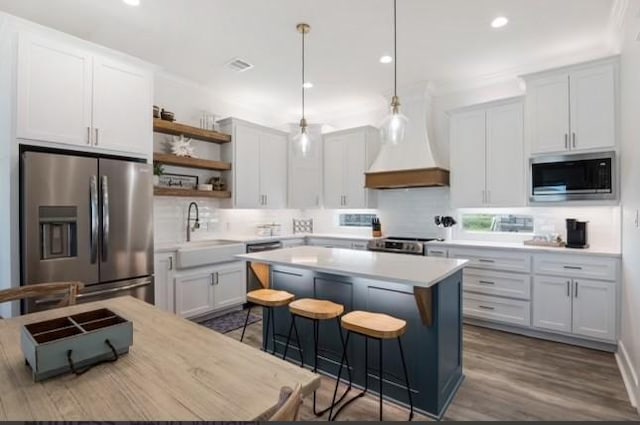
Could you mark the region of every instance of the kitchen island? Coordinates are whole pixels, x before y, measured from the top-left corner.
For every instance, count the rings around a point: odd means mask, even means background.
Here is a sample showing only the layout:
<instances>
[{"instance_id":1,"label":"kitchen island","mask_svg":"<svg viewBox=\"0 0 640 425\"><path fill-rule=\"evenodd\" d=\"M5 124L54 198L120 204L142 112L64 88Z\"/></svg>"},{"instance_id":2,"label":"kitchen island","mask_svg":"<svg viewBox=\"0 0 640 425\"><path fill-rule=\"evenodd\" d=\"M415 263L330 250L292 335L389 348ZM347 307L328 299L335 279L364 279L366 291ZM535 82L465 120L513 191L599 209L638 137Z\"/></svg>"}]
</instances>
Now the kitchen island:
<instances>
[{"instance_id":1,"label":"kitchen island","mask_svg":"<svg viewBox=\"0 0 640 425\"><path fill-rule=\"evenodd\" d=\"M462 260L318 247L303 246L292 248L237 256L248 262L270 266L270 288L291 292L298 298L313 298L330 300L343 305L346 311L361 310L388 314L406 321L408 328L403 340L414 405L418 411L437 418L442 417L462 381L462 270L468 261ZM384 393L386 397L402 404L409 404L397 344L383 344L384 370ZM318 369L324 373L336 377L342 353L339 330L332 320L320 325ZM313 336L312 323L307 320L297 320L301 347L297 347L293 337L290 343L288 360L300 362L300 348L307 366L313 364ZM350 342L348 353L354 384L360 387L364 386L364 339L354 335ZM280 308L275 311L276 333L275 348L269 338L268 349L282 355L286 344L286 336L290 322L290 314L286 308ZM378 391L378 344L369 344L369 385L371 390Z\"/></svg>"}]
</instances>

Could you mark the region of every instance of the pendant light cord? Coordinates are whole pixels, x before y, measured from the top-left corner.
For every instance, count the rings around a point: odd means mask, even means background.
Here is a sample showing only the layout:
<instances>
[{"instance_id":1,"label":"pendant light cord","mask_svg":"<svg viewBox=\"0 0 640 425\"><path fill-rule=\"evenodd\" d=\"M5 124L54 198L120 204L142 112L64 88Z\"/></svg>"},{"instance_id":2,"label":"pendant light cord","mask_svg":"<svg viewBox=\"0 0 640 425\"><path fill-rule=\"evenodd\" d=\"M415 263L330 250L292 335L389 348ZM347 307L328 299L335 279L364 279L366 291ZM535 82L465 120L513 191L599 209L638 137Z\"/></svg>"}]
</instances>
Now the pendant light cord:
<instances>
[{"instance_id":1,"label":"pendant light cord","mask_svg":"<svg viewBox=\"0 0 640 425\"><path fill-rule=\"evenodd\" d=\"M301 87L302 91L302 117L304 120L305 116L305 89L304 85L305 81L305 32L306 32L303 28L302 35L302 83Z\"/></svg>"},{"instance_id":2,"label":"pendant light cord","mask_svg":"<svg viewBox=\"0 0 640 425\"><path fill-rule=\"evenodd\" d=\"M393 26L394 34L394 96L397 96L397 61L398 63L397 56L397 0L394 0L394 22Z\"/></svg>"}]
</instances>

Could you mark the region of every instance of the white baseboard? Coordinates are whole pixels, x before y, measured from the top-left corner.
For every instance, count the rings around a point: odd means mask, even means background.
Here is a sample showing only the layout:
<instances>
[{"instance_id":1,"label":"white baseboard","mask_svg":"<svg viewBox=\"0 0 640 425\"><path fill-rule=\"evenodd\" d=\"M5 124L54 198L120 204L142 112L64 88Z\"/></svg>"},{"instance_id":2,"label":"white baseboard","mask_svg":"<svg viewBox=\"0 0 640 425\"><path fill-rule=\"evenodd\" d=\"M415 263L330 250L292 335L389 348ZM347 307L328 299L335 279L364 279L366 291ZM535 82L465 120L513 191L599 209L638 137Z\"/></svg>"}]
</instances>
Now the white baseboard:
<instances>
[{"instance_id":1,"label":"white baseboard","mask_svg":"<svg viewBox=\"0 0 640 425\"><path fill-rule=\"evenodd\" d=\"M631 404L640 412L640 406L638 406L638 400L636 399L636 395L640 389L639 381L637 372L635 370L623 343L619 340L618 345L618 351L614 354L623 379L624 384L628 394Z\"/></svg>"}]
</instances>

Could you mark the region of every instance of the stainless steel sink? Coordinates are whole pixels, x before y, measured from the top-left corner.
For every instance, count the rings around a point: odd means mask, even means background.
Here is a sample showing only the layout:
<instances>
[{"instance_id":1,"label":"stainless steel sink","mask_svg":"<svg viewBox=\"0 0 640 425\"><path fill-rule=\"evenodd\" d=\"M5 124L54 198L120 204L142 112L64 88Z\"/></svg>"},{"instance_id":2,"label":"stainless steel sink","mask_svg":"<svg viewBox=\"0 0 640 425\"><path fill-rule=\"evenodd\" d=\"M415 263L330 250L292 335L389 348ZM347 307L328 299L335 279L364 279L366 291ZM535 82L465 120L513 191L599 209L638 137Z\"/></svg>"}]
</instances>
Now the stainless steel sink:
<instances>
[{"instance_id":1,"label":"stainless steel sink","mask_svg":"<svg viewBox=\"0 0 640 425\"><path fill-rule=\"evenodd\" d=\"M245 252L245 244L236 241L224 240L202 240L200 241L194 241L182 244L178 250L176 256L176 268L181 269L210 265L225 262L236 261L235 256Z\"/></svg>"}]
</instances>

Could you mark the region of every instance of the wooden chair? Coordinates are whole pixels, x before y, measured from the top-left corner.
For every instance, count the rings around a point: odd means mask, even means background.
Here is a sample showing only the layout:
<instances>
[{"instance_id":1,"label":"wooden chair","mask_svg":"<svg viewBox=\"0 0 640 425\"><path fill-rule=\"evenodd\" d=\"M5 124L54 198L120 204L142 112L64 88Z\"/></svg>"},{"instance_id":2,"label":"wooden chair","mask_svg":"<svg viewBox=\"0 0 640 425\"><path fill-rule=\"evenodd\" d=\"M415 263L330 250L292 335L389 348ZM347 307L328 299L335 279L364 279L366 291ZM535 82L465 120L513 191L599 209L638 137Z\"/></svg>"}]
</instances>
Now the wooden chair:
<instances>
[{"instance_id":1,"label":"wooden chair","mask_svg":"<svg viewBox=\"0 0 640 425\"><path fill-rule=\"evenodd\" d=\"M301 386L299 383L294 390L288 387L284 387L281 389L279 402L278 404L279 408L271 417L269 421L273 422L282 421L297 421L300 406L302 403Z\"/></svg>"},{"instance_id":2,"label":"wooden chair","mask_svg":"<svg viewBox=\"0 0 640 425\"><path fill-rule=\"evenodd\" d=\"M56 307L62 307L75 304L78 292L84 288L84 284L80 282L56 282L54 283L32 284L0 291L0 303L32 298L38 298L62 294L67 295L58 303Z\"/></svg>"}]
</instances>

